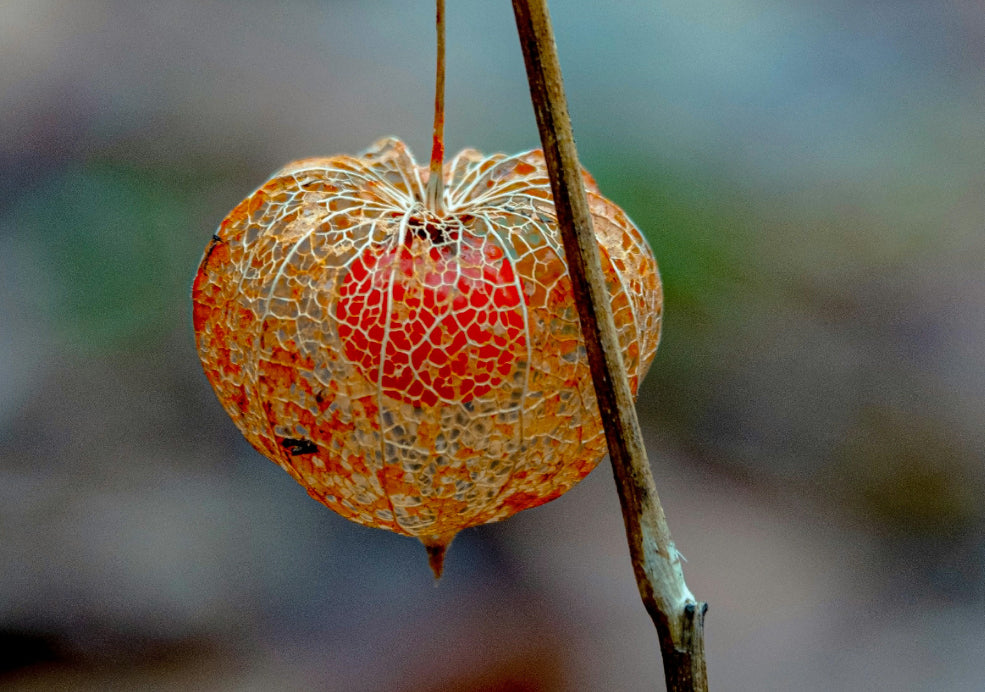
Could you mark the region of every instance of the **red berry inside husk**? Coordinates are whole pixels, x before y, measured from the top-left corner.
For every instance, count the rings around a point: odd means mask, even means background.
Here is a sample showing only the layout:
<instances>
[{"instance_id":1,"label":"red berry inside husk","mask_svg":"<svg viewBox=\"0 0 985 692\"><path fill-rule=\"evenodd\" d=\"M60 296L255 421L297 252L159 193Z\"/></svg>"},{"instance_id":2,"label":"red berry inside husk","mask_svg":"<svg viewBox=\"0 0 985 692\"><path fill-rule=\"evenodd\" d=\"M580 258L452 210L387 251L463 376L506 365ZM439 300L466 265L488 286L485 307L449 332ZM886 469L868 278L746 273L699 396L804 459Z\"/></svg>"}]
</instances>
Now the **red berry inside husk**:
<instances>
[{"instance_id":1,"label":"red berry inside husk","mask_svg":"<svg viewBox=\"0 0 985 692\"><path fill-rule=\"evenodd\" d=\"M524 324L519 283L501 248L465 231L443 232L438 221L430 222L426 231L421 221L412 218L404 242L385 250L366 249L352 264L340 288L336 314L346 357L360 368L365 377L378 380L382 393L418 406L434 406L441 402L465 402L484 395L511 374L525 347Z\"/></svg>"}]
</instances>

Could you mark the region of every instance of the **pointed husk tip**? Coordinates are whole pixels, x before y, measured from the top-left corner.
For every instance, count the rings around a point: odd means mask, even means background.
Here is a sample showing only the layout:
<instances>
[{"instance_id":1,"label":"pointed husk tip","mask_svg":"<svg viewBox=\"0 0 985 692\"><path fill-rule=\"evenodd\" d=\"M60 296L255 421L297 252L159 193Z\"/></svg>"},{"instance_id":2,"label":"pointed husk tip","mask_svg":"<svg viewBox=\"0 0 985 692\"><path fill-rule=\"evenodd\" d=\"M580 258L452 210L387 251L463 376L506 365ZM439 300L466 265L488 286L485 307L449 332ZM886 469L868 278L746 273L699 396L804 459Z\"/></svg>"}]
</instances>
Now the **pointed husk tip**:
<instances>
[{"instance_id":1,"label":"pointed husk tip","mask_svg":"<svg viewBox=\"0 0 985 692\"><path fill-rule=\"evenodd\" d=\"M448 546L450 545L456 534L452 533L450 534L419 537L426 550L428 558L429 565L435 577L436 582L441 578L443 571L445 557Z\"/></svg>"}]
</instances>

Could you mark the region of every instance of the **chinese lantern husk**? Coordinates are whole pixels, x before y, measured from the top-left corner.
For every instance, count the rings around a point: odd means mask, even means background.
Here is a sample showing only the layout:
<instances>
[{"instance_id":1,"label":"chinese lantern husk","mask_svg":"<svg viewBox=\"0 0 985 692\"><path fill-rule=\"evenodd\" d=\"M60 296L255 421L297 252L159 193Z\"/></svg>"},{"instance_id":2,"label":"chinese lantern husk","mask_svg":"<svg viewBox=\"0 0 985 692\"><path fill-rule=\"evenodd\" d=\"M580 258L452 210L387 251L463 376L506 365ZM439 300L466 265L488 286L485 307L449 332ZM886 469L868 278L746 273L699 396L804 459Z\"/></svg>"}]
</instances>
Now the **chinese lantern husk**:
<instances>
[{"instance_id":1,"label":"chinese lantern husk","mask_svg":"<svg viewBox=\"0 0 985 692\"><path fill-rule=\"evenodd\" d=\"M424 206L427 169L417 165L401 141L388 138L361 155L299 160L280 170L225 218L205 254L193 285L194 325L202 365L223 406L253 446L288 472L316 499L352 521L420 538L435 553L463 528L499 520L562 495L596 466L606 450L543 159L539 150L511 156L462 152L445 165L444 215L437 216ZM617 206L603 198L587 173L585 182L625 361L634 394L657 349L663 296L656 262L640 232Z\"/></svg>"}]
</instances>

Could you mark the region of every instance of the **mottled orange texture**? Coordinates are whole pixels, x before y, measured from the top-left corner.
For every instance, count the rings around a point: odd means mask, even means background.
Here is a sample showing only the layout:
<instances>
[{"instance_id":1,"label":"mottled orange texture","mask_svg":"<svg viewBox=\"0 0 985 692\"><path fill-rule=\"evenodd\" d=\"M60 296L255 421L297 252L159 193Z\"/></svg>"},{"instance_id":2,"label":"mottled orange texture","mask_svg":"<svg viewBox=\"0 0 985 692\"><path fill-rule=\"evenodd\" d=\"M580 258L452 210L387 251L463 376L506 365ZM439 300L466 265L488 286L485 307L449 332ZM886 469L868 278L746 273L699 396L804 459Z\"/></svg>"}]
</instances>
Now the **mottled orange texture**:
<instances>
[{"instance_id":1,"label":"mottled orange texture","mask_svg":"<svg viewBox=\"0 0 985 692\"><path fill-rule=\"evenodd\" d=\"M400 140L382 140L361 155L301 160L284 167L229 214L208 246L193 285L195 337L204 370L226 410L253 446L287 471L317 499L350 520L420 538L438 558L456 532L466 527L491 522L558 497L595 468L606 450L542 152L486 156L466 149L445 165L441 212L426 207L427 168L418 165ZM617 206L605 199L587 172L584 178L624 358L634 393L655 354L660 333L662 292L655 259L640 232Z\"/></svg>"}]
</instances>

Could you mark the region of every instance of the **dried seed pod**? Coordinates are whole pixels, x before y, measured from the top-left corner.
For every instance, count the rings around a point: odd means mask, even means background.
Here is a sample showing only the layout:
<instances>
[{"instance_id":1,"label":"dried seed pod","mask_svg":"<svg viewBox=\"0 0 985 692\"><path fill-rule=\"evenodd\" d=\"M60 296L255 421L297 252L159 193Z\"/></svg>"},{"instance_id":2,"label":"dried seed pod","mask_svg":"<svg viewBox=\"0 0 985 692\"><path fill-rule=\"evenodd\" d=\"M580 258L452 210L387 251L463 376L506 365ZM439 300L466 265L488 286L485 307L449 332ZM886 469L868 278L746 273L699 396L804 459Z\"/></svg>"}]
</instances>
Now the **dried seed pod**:
<instances>
[{"instance_id":1,"label":"dried seed pod","mask_svg":"<svg viewBox=\"0 0 985 692\"><path fill-rule=\"evenodd\" d=\"M348 519L422 539L437 562L456 531L499 519L558 497L597 466L606 449L543 157L539 150L509 157L464 151L444 166L440 212L426 205L427 168L417 165L402 142L388 138L360 155L309 159L288 164L229 214L210 243L193 284L194 326L202 365L222 404L251 444L293 476L312 496ZM586 172L585 182L623 353L634 393L654 355L659 338L662 296L655 259L642 235L618 207L605 199Z\"/></svg>"}]
</instances>

